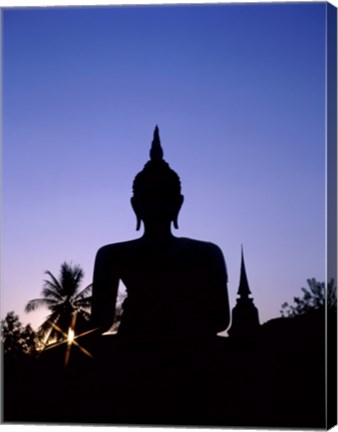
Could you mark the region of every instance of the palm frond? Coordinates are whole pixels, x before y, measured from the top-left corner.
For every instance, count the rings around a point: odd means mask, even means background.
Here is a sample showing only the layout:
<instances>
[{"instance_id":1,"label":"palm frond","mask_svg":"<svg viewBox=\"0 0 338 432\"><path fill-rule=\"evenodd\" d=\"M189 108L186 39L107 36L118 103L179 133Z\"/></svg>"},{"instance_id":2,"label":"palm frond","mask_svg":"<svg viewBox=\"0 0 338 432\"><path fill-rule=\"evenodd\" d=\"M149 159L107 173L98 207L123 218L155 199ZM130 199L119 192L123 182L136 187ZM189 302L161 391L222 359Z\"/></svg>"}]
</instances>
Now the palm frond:
<instances>
[{"instance_id":1,"label":"palm frond","mask_svg":"<svg viewBox=\"0 0 338 432\"><path fill-rule=\"evenodd\" d=\"M53 284L48 281L45 281L44 287L42 291L42 294L44 297L53 299L57 301L62 301L63 299L62 295L58 292L55 289Z\"/></svg>"},{"instance_id":2,"label":"palm frond","mask_svg":"<svg viewBox=\"0 0 338 432\"><path fill-rule=\"evenodd\" d=\"M46 274L51 278L52 282L48 282L54 287L55 290L61 294L62 292L62 287L58 280L57 279L50 271L46 271L45 274Z\"/></svg>"},{"instance_id":3,"label":"palm frond","mask_svg":"<svg viewBox=\"0 0 338 432\"><path fill-rule=\"evenodd\" d=\"M82 269L78 266L72 266L65 262L61 265L60 280L62 288L62 294L68 297L73 297L76 293L78 291L79 285L82 279L84 274Z\"/></svg>"},{"instance_id":4,"label":"palm frond","mask_svg":"<svg viewBox=\"0 0 338 432\"><path fill-rule=\"evenodd\" d=\"M52 300L44 298L40 298L36 299L33 299L28 302L25 308L26 313L27 312L30 312L35 310L40 307L45 306L49 308L52 306L54 306L55 302Z\"/></svg>"},{"instance_id":5,"label":"palm frond","mask_svg":"<svg viewBox=\"0 0 338 432\"><path fill-rule=\"evenodd\" d=\"M84 276L84 272L83 271L79 266L75 266L73 269L74 273L74 283L76 286L76 291L78 290L82 280Z\"/></svg>"},{"instance_id":6,"label":"palm frond","mask_svg":"<svg viewBox=\"0 0 338 432\"><path fill-rule=\"evenodd\" d=\"M92 290L92 284L90 284L86 287L76 295L75 300L77 301L85 298L89 298L88 296L91 294Z\"/></svg>"},{"instance_id":7,"label":"palm frond","mask_svg":"<svg viewBox=\"0 0 338 432\"><path fill-rule=\"evenodd\" d=\"M82 308L80 307L90 308L92 304L92 297L88 297L88 298L79 299L74 301L73 304L75 307L76 308Z\"/></svg>"},{"instance_id":8,"label":"palm frond","mask_svg":"<svg viewBox=\"0 0 338 432\"><path fill-rule=\"evenodd\" d=\"M81 291L79 290L81 282L84 276L84 273L80 266L70 264L65 262L61 265L59 277L57 279L49 270L44 273L49 277L44 280L44 283L41 298L33 299L27 303L26 308L27 312L33 311L40 307L45 306L50 310L50 314L40 326L40 334L45 337L47 341L51 338L62 339L67 332L75 312L87 322L90 317L91 295L92 283Z\"/></svg>"}]
</instances>

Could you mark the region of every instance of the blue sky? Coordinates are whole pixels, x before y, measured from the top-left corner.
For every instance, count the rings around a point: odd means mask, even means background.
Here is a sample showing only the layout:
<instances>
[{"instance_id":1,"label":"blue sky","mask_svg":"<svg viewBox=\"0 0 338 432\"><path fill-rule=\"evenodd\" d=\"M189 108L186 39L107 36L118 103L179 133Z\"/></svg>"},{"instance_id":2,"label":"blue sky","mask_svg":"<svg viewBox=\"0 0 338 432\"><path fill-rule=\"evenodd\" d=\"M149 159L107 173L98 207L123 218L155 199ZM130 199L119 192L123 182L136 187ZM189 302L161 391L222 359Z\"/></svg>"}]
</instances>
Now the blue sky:
<instances>
[{"instance_id":1,"label":"blue sky","mask_svg":"<svg viewBox=\"0 0 338 432\"><path fill-rule=\"evenodd\" d=\"M243 246L249 282L262 323L277 316L284 301L291 301L310 277L325 280L325 4L308 3L282 4L242 4L226 5L8 9L3 12L3 157L2 314L14 309L23 321L38 326L48 311L24 313L27 301L40 295L46 269L57 275L63 260L81 265L87 274L83 285L90 284L96 251L101 245L138 237L135 218L129 203L133 178L147 160L154 127L158 123L165 158L180 176L185 200L179 219L180 229L173 234L214 242L222 248L228 268L231 308L235 305L239 280L241 243Z\"/></svg>"}]
</instances>

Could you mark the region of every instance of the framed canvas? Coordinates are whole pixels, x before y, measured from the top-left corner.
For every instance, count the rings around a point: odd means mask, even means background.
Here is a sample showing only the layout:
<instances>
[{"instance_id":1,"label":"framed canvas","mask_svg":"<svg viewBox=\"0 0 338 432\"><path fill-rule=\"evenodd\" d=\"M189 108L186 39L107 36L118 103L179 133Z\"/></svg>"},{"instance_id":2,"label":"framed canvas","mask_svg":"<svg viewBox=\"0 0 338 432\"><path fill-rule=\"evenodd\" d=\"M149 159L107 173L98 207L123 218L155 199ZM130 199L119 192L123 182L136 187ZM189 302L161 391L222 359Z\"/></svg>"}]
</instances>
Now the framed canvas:
<instances>
[{"instance_id":1,"label":"framed canvas","mask_svg":"<svg viewBox=\"0 0 338 432\"><path fill-rule=\"evenodd\" d=\"M3 199L1 345L2 353L2 423L33 424L245 428L329 429L337 424L337 9L329 2L117 5L69 7L2 7L2 54Z\"/></svg>"}]
</instances>

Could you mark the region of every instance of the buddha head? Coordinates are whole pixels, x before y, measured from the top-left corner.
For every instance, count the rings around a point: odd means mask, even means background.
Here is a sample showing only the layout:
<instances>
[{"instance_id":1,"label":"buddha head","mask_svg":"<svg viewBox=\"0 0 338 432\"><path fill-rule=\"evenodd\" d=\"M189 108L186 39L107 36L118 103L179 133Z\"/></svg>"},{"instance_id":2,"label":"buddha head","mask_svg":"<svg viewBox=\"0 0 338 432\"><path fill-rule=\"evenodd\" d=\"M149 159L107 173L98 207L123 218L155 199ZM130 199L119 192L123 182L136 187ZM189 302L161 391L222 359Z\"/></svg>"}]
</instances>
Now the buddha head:
<instances>
[{"instance_id":1,"label":"buddha head","mask_svg":"<svg viewBox=\"0 0 338 432\"><path fill-rule=\"evenodd\" d=\"M132 206L137 218L137 225L136 229L139 230L141 225L141 220L145 224L168 223L172 223L177 230L178 226L177 220L179 212L184 199L181 193L181 186L179 177L176 172L171 169L169 165L163 158L163 152L160 141L158 125L156 126L150 151L150 159L136 176L133 183L133 195L131 199Z\"/></svg>"}]
</instances>

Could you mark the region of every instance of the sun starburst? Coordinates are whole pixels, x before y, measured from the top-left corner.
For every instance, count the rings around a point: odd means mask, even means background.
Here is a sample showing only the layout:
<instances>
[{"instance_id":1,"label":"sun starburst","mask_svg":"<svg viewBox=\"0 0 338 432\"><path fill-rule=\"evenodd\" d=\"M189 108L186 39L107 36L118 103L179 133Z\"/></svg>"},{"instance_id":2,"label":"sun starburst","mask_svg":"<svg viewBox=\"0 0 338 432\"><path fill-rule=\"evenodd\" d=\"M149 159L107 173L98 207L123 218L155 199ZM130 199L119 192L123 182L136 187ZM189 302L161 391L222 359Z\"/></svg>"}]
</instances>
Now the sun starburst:
<instances>
[{"instance_id":1,"label":"sun starburst","mask_svg":"<svg viewBox=\"0 0 338 432\"><path fill-rule=\"evenodd\" d=\"M78 343L76 339L80 338L93 332L97 330L96 328L84 332L77 335L75 333L75 329L76 319L77 313L73 314L71 325L68 329L68 333L66 333L58 326L49 320L49 324L59 333L63 336L62 340L58 342L46 347L44 351L57 347L63 344L67 344L64 364L66 368L69 362L71 349L74 344L81 352L88 356L92 358L93 357L91 353Z\"/></svg>"}]
</instances>

